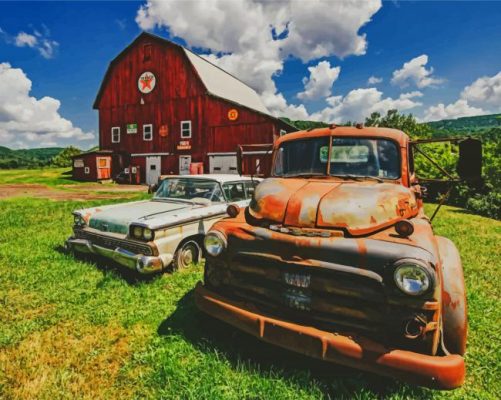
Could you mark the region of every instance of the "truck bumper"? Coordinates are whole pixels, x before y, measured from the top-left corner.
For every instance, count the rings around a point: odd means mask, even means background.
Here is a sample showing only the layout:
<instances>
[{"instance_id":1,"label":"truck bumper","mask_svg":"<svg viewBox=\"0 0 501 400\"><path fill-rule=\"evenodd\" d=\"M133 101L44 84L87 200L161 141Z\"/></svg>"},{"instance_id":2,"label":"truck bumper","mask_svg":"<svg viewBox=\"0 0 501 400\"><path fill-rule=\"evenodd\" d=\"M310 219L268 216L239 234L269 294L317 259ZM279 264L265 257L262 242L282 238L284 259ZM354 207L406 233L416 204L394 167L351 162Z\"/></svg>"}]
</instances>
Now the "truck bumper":
<instances>
[{"instance_id":1,"label":"truck bumper","mask_svg":"<svg viewBox=\"0 0 501 400\"><path fill-rule=\"evenodd\" d=\"M432 356L404 350L392 350L366 338L346 336L280 320L242 308L243 304L229 300L206 289L202 284L198 283L195 290L195 300L198 308L208 314L269 343L312 357L358 369L364 370L420 385L437 389L453 389L463 385L465 376L465 367L464 360L460 355Z\"/></svg>"},{"instance_id":2,"label":"truck bumper","mask_svg":"<svg viewBox=\"0 0 501 400\"><path fill-rule=\"evenodd\" d=\"M99 255L115 261L119 264L143 274L150 274L161 271L165 267L169 265L172 260L172 255L150 256L146 256L139 254L135 254L119 247L115 249L111 249L99 246L94 244L90 241L85 239L72 238L68 239L65 243L67 249L81 253Z\"/></svg>"}]
</instances>

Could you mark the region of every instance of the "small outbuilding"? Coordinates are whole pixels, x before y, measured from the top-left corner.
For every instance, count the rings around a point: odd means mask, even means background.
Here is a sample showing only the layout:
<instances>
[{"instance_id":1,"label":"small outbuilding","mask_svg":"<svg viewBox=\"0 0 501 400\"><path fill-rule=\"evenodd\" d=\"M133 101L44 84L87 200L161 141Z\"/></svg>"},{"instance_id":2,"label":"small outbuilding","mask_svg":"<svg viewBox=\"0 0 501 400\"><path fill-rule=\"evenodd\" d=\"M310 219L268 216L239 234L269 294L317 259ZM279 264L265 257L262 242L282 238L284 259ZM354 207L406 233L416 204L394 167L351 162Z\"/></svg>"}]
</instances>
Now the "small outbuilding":
<instances>
[{"instance_id":1,"label":"small outbuilding","mask_svg":"<svg viewBox=\"0 0 501 400\"><path fill-rule=\"evenodd\" d=\"M97 181L111 179L112 176L111 171L112 156L113 152L109 150L99 150L95 151L92 151L73 156L72 159L72 175L73 179L81 181Z\"/></svg>"},{"instance_id":2,"label":"small outbuilding","mask_svg":"<svg viewBox=\"0 0 501 400\"><path fill-rule=\"evenodd\" d=\"M296 129L273 115L268 111L256 91L232 75L186 48L158 36L143 32L110 63L94 103L94 107L99 113L99 148L111 152L111 177L133 168L140 172L140 182L155 183L160 175L200 173L237 173L236 162L236 146L242 144L256 144L271 143L281 135ZM251 152L252 162L266 169L269 161L264 152ZM89 166L89 173L82 175L90 178L92 174ZM78 170L75 175L82 176ZM85 160L76 162L81 165Z\"/></svg>"}]
</instances>

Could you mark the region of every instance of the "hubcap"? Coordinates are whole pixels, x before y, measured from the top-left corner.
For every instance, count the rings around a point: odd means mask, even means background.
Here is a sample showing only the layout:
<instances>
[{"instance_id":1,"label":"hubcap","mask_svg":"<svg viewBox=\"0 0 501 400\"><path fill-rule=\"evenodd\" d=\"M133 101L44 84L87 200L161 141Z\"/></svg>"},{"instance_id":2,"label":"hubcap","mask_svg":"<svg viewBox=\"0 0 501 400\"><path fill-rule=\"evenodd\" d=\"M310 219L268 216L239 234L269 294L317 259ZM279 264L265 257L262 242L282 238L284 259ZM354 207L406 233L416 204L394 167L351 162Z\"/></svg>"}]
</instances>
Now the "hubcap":
<instances>
[{"instance_id":1,"label":"hubcap","mask_svg":"<svg viewBox=\"0 0 501 400\"><path fill-rule=\"evenodd\" d=\"M196 250L195 246L194 246L190 244L183 248L180 255L180 261L181 267L186 267L193 263L195 261L196 257L197 250Z\"/></svg>"}]
</instances>

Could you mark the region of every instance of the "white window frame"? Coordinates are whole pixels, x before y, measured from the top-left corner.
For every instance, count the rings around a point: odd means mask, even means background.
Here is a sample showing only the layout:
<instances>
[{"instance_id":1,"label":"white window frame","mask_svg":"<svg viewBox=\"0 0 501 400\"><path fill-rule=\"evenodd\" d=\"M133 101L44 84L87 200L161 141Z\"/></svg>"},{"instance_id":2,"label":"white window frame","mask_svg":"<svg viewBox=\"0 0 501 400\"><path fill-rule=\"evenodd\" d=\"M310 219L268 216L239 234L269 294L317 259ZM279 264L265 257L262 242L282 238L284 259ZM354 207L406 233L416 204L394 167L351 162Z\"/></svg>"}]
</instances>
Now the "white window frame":
<instances>
[{"instance_id":1,"label":"white window frame","mask_svg":"<svg viewBox=\"0 0 501 400\"><path fill-rule=\"evenodd\" d=\"M111 128L111 142L114 143L119 143L120 141L121 136L120 127L119 127L116 126ZM115 130L119 131L118 132L118 140L115 140L114 131Z\"/></svg>"},{"instance_id":2,"label":"white window frame","mask_svg":"<svg viewBox=\"0 0 501 400\"><path fill-rule=\"evenodd\" d=\"M90 169L87 165L85 168L84 166L84 173L86 174L90 174Z\"/></svg>"},{"instance_id":3,"label":"white window frame","mask_svg":"<svg viewBox=\"0 0 501 400\"><path fill-rule=\"evenodd\" d=\"M180 125L181 133L181 138L183 139L187 139L192 138L192 121L190 120L183 120L185 121L181 121ZM189 134L187 135L184 134L183 124L185 124L186 122L189 126Z\"/></svg>"},{"instance_id":4,"label":"white window frame","mask_svg":"<svg viewBox=\"0 0 501 400\"><path fill-rule=\"evenodd\" d=\"M153 124L143 124L143 140L146 141L152 141L153 139ZM146 138L145 135L145 128L148 127L151 129L150 132L150 138Z\"/></svg>"}]
</instances>

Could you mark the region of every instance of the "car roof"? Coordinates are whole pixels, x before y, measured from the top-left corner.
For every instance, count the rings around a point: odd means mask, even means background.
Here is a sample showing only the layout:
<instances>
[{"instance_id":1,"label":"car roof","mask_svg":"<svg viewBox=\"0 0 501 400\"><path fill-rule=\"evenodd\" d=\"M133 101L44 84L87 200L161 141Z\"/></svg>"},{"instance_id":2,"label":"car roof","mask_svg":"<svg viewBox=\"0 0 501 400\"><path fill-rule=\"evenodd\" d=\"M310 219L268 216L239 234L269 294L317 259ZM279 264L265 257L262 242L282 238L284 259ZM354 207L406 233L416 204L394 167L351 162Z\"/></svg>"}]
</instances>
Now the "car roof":
<instances>
[{"instance_id":1,"label":"car roof","mask_svg":"<svg viewBox=\"0 0 501 400\"><path fill-rule=\"evenodd\" d=\"M242 176L235 174L199 174L197 175L162 175L160 179L174 178L195 179L208 179L217 181L221 183L232 182L237 181L241 181L262 180L258 178L252 178L248 176Z\"/></svg>"}]
</instances>

